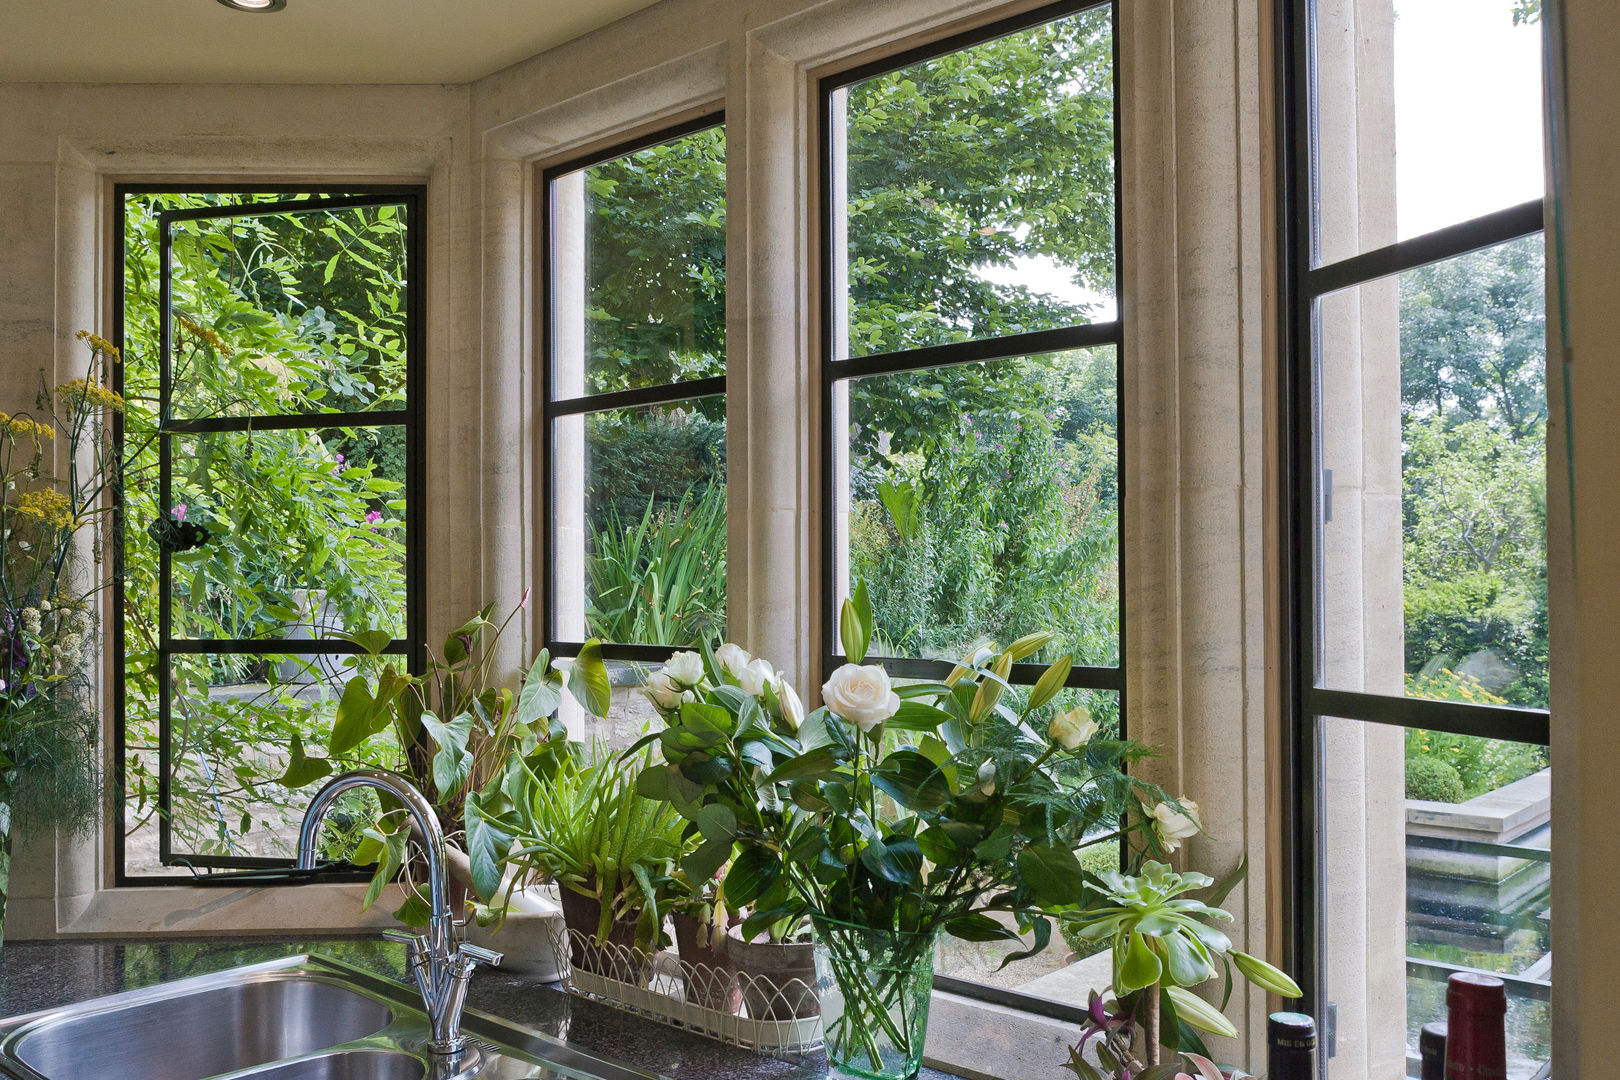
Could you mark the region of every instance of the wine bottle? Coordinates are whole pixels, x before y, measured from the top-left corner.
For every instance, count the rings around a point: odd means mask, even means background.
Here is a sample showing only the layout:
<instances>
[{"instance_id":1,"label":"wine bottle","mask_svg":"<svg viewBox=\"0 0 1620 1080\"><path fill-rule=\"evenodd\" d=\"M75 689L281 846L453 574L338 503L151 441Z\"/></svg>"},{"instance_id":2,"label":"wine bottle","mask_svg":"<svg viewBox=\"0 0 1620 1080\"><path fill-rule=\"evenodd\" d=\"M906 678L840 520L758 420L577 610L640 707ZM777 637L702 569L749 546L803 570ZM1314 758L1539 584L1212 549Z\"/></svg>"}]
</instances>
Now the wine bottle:
<instances>
[{"instance_id":1,"label":"wine bottle","mask_svg":"<svg viewBox=\"0 0 1620 1080\"><path fill-rule=\"evenodd\" d=\"M1278 1012L1270 1015L1268 1022L1268 1080L1315 1080L1314 1062L1317 1039L1314 1020L1311 1016L1294 1012Z\"/></svg>"},{"instance_id":2,"label":"wine bottle","mask_svg":"<svg viewBox=\"0 0 1620 1080\"><path fill-rule=\"evenodd\" d=\"M1447 1033L1447 1024L1442 1021L1422 1025L1419 1040L1419 1048L1421 1064L1421 1080L1444 1080L1444 1076Z\"/></svg>"},{"instance_id":3,"label":"wine bottle","mask_svg":"<svg viewBox=\"0 0 1620 1080\"><path fill-rule=\"evenodd\" d=\"M1506 1080L1505 1021L1506 1003L1505 986L1502 980L1482 973L1460 972L1449 976L1447 994L1448 1018L1445 1048L1445 1080Z\"/></svg>"}]
</instances>

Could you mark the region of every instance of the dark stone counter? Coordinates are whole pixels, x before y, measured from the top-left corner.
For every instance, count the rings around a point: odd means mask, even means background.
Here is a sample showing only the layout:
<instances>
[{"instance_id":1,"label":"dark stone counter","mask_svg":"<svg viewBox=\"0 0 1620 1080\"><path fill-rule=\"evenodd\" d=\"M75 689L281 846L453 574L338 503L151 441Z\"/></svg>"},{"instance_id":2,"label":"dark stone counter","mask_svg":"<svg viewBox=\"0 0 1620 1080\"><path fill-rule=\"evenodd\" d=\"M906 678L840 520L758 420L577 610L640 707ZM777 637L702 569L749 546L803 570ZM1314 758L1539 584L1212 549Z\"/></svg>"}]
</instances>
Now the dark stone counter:
<instances>
[{"instance_id":1,"label":"dark stone counter","mask_svg":"<svg viewBox=\"0 0 1620 1080\"><path fill-rule=\"evenodd\" d=\"M52 1008L126 990L301 953L321 954L404 983L404 946L375 939L237 939L117 940L7 942L0 946L0 1017ZM826 1077L825 1060L820 1054L792 1060L765 1057L569 995L550 985L483 968L473 978L468 1007L565 1040L585 1050L675 1080L812 1080ZM952 1080L950 1075L925 1068L924 1080Z\"/></svg>"}]
</instances>

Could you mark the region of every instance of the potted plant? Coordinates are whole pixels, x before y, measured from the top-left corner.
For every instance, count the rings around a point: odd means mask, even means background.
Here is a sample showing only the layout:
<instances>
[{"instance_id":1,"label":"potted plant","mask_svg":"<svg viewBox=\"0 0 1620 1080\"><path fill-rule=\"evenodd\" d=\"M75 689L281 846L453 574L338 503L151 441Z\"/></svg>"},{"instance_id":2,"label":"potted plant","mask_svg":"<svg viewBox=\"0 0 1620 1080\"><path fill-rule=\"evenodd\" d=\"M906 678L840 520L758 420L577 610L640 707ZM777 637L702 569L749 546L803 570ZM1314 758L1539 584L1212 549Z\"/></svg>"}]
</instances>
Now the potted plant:
<instances>
[{"instance_id":1,"label":"potted plant","mask_svg":"<svg viewBox=\"0 0 1620 1080\"><path fill-rule=\"evenodd\" d=\"M1221 1077L1196 1031L1234 1038L1239 1032L1220 1011L1189 989L1224 974L1223 1008L1232 988L1232 969L1261 989L1289 998L1301 996L1299 987L1282 970L1236 948L1212 922L1231 920L1231 914L1214 906L1241 877L1242 869L1206 903L1186 894L1213 887L1214 879L1196 872L1175 873L1164 863L1148 859L1135 876L1109 871L1096 875L1099 890L1091 901L1064 913L1063 918L1083 939L1111 943L1114 999L1105 1000L1094 991L1088 1006L1088 1022L1065 1067L1080 1080L1103 1080L1104 1073L1082 1057L1089 1043L1096 1040L1093 1052L1108 1076L1170 1080L1182 1073L1182 1065L1204 1077ZM1153 817L1152 841L1174 847L1178 823L1166 813ZM1164 1062L1165 1049L1175 1058Z\"/></svg>"},{"instance_id":2,"label":"potted plant","mask_svg":"<svg viewBox=\"0 0 1620 1080\"><path fill-rule=\"evenodd\" d=\"M451 843L463 849L451 858L466 890L482 904L485 923L500 916L488 906L502 894L508 904L530 880L507 874L505 861L513 836L500 820L500 802L520 778L531 773L549 775L573 754L557 712L566 693L596 716L606 715L612 692L597 640L591 639L572 660L555 660L543 649L521 678L517 691L502 685L493 669L494 643L528 602L528 591L499 625L491 621L491 603L449 635L422 675L405 674L383 652L391 637L382 630L349 636L363 651L341 695L323 754L309 752L295 737L282 784L292 789L306 786L342 770L367 763L357 752L374 736L391 729L402 754L399 768L430 800ZM429 910L408 861L409 822L399 808L386 806L349 861L377 866L364 903L368 908L402 869L407 871L406 898L394 916L408 925L424 925ZM491 812L471 815L466 811L475 802Z\"/></svg>"},{"instance_id":3,"label":"potted plant","mask_svg":"<svg viewBox=\"0 0 1620 1080\"><path fill-rule=\"evenodd\" d=\"M1052 931L1051 912L1079 901L1088 886L1076 850L1120 836L1113 823L1126 804L1165 801L1162 790L1131 777L1124 767L1148 753L1136 743L1101 738L1083 710L1052 716L1073 661L1065 657L1050 666L1021 703L1005 692L1011 665L1040 651L1051 635L1033 634L1001 650L980 649L943 681L895 687L881 667L861 665L874 632L864 585L845 606L841 624L848 663L823 686L824 706L807 715L757 660L741 668L714 653L678 654L647 688L667 726L644 741L657 744L662 762L642 773L642 791L671 802L704 839L682 864L695 875L725 867L720 890L729 905L751 908L742 936L808 916L814 929L828 1053L835 1067L868 1076L911 1077L920 1067L935 944L941 931L975 941L1034 939L1008 957L1008 963L1044 949Z\"/></svg>"},{"instance_id":4,"label":"potted plant","mask_svg":"<svg viewBox=\"0 0 1620 1080\"><path fill-rule=\"evenodd\" d=\"M572 934L571 961L584 970L637 982L646 974L634 957L647 956L659 941L665 906L653 880L670 872L682 849L682 821L671 806L641 796L634 787L640 761L617 757L597 747L587 762L572 754L546 773L521 760L507 787L469 801L469 826L506 832L513 838L506 862L521 872L544 875L560 886L564 918ZM614 971L619 963L636 963L636 971Z\"/></svg>"},{"instance_id":5,"label":"potted plant","mask_svg":"<svg viewBox=\"0 0 1620 1080\"><path fill-rule=\"evenodd\" d=\"M671 926L678 956L683 966L684 997L687 1001L725 1013L736 1013L742 1005L742 990L726 934L731 921L713 879L695 883L685 871L673 867L668 876L654 882L655 888L668 898Z\"/></svg>"},{"instance_id":6,"label":"potted plant","mask_svg":"<svg viewBox=\"0 0 1620 1080\"><path fill-rule=\"evenodd\" d=\"M60 827L80 832L91 827L102 804L97 745L98 720L90 699L95 661L93 600L105 583L84 571L80 559L101 563L100 524L109 508L103 502L119 474L108 416L123 412L124 400L109 387L119 350L100 337L83 330L77 335L90 352L84 376L39 392L37 414L0 414L0 941L3 936L13 826L35 832Z\"/></svg>"}]
</instances>

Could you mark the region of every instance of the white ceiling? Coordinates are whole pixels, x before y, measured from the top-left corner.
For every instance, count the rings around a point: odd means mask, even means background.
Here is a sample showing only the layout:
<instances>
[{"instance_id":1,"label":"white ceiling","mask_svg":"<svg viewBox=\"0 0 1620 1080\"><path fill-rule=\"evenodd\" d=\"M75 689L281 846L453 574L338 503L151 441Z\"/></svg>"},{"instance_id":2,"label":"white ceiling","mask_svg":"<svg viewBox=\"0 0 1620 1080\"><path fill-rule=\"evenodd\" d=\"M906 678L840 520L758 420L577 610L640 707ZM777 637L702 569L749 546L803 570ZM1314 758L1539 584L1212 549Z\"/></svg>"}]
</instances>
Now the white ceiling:
<instances>
[{"instance_id":1,"label":"white ceiling","mask_svg":"<svg viewBox=\"0 0 1620 1080\"><path fill-rule=\"evenodd\" d=\"M267 14L232 11L214 0L0 0L0 82L279 83L456 83L470 81L589 32L649 5L656 0L288 0L285 10Z\"/></svg>"}]
</instances>

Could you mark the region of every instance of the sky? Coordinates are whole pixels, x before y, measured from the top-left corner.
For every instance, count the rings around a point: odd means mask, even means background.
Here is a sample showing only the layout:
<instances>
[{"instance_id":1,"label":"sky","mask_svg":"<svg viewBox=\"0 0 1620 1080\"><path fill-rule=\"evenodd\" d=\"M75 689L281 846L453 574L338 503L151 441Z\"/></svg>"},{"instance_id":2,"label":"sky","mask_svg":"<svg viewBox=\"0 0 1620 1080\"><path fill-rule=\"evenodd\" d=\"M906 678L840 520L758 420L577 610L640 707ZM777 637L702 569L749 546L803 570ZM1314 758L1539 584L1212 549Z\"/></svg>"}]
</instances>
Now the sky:
<instances>
[{"instance_id":1,"label":"sky","mask_svg":"<svg viewBox=\"0 0 1620 1080\"><path fill-rule=\"evenodd\" d=\"M1397 234L1402 240L1541 196L1543 188L1540 25L1514 26L1511 0L1396 0L1395 78L1396 82ZM1095 321L1115 318L1114 300L1074 285L1071 272L1047 257L1017 259L1013 267L982 267L977 271L985 279L1004 284L1019 284L1072 301L1096 305Z\"/></svg>"}]
</instances>

